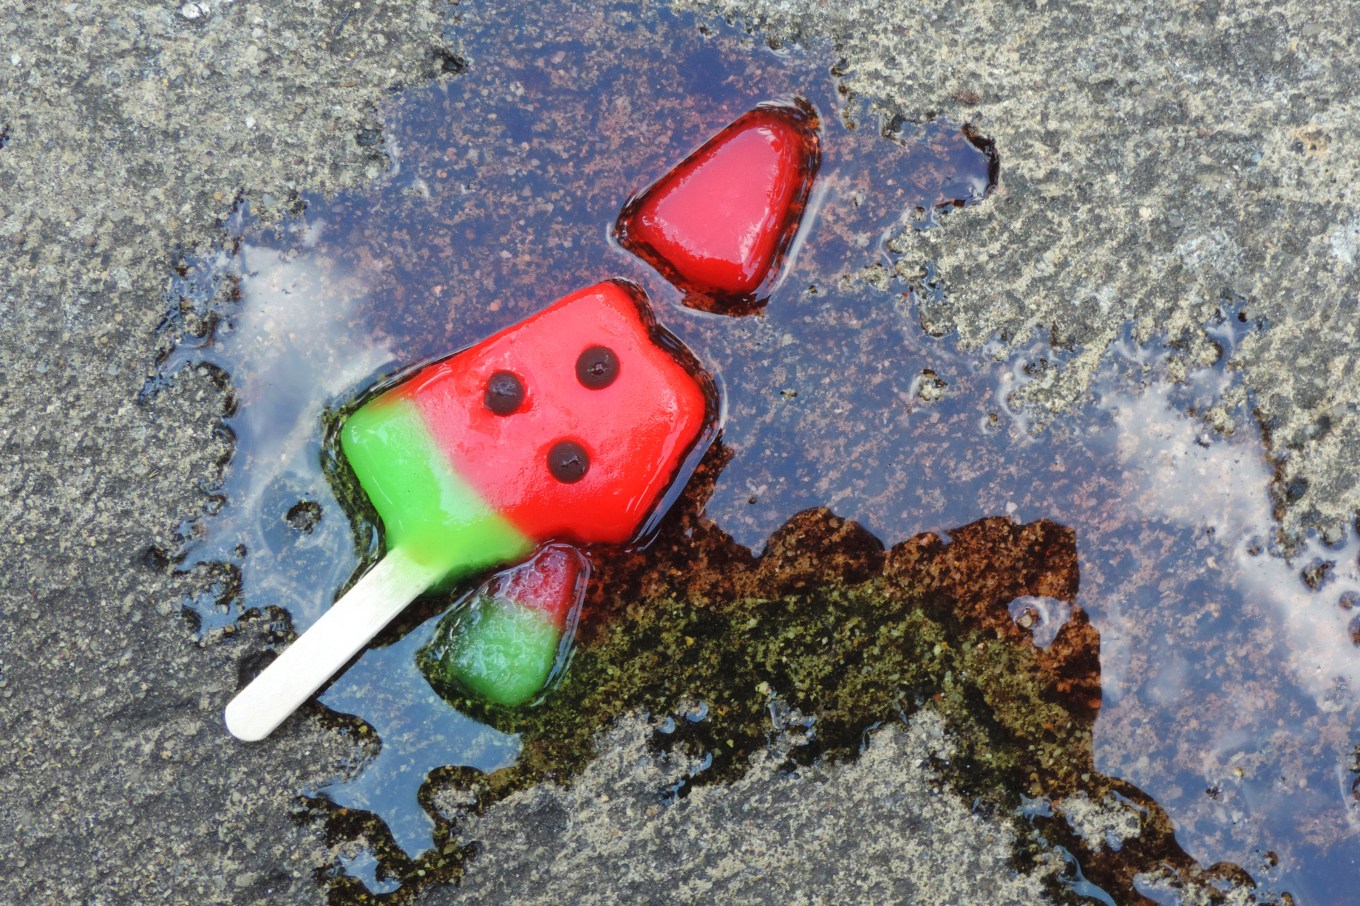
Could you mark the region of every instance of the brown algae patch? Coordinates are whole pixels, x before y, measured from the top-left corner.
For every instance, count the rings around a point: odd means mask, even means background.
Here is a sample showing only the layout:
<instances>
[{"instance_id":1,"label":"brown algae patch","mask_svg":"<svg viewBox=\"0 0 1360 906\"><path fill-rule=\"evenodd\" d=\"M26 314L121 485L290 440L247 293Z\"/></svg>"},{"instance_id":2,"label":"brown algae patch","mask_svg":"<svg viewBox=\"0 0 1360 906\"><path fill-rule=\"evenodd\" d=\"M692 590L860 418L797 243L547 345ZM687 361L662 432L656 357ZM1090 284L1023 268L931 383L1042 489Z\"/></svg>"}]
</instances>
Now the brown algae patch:
<instances>
[{"instance_id":1,"label":"brown algae patch","mask_svg":"<svg viewBox=\"0 0 1360 906\"><path fill-rule=\"evenodd\" d=\"M622 589L656 586L656 597L607 594L595 606L568 676L543 708L488 718L523 735L525 749L519 764L488 783L494 788L556 776L594 754L594 738L620 714L646 710L663 726L657 741L701 752L712 761L692 782L723 782L743 774L752 755L770 741L772 712L804 714L809 737L791 756L796 760L855 757L868 727L910 713L929 701L960 728L969 759L1002 776L1016 769L1015 755L987 742L995 737L1067 747L1088 731L1100 697L1094 643L1039 652L1006 614L1005 603L1018 595L1038 593L1072 598L1076 588L1072 534L1048 522L1020 528L1002 520L961 530L951 545L927 535L885 551L864 530L821 509L798 515L771 540L770 551L742 572L732 571L727 557L698 595L680 597L656 580L669 566L662 560ZM974 707L976 695L988 703L996 722L987 726ZM1066 632L1079 636L1090 624L1078 615ZM783 553L798 549L802 563L790 564ZM967 588L986 568L990 581ZM1050 557L1055 548L1066 549L1066 557ZM811 538L822 542L811 549L801 544Z\"/></svg>"}]
</instances>

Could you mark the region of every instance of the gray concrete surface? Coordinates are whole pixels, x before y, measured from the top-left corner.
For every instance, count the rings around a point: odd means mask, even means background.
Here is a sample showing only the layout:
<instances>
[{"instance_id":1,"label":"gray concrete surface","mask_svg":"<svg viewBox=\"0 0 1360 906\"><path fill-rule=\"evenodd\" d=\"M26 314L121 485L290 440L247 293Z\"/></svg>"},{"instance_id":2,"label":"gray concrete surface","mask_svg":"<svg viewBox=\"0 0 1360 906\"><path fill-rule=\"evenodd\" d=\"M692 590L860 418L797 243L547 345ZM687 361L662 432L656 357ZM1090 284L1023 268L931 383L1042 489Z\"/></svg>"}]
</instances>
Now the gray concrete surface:
<instances>
[{"instance_id":1,"label":"gray concrete surface","mask_svg":"<svg viewBox=\"0 0 1360 906\"><path fill-rule=\"evenodd\" d=\"M1162 4L929 0L891 5L865 0L831 4L757 0L722 4L749 25L786 39L834 33L858 89L912 120L938 114L974 123L1004 150L1002 186L985 212L950 230L903 235L900 272L912 276L928 260L938 265L949 299L922 312L926 326L979 346L993 338L1024 343L1037 331L1072 349L1071 357L1028 390L1040 412L1063 408L1081 397L1109 344L1131 326L1139 339L1159 335L1184 346L1188 363L1211 361L1217 354L1200 329L1222 300L1242 299L1247 315L1272 324L1235 356L1280 465L1277 491L1290 533L1316 525L1335 538L1360 507L1360 476L1354 453L1360 437L1360 115L1354 47L1360 38L1360 8L1350 3L1177 2Z\"/></svg>"},{"instance_id":2,"label":"gray concrete surface","mask_svg":"<svg viewBox=\"0 0 1360 906\"><path fill-rule=\"evenodd\" d=\"M382 168L355 139L388 89L435 77L442 19L427 3L264 3L200 3L211 11L190 19L173 3L0 3L0 399L0 537L4 538L0 680L0 900L11 903L316 902L319 893L309 873L322 857L320 842L289 819L295 791L329 773L350 748L310 723L262 748L234 746L221 730L220 709L237 684L235 653L196 650L164 578L141 565L143 552L204 506L199 484L210 480L223 448L210 433L224 396L209 380L191 371L147 408L136 401L150 367L170 258L176 249L209 244L238 192L282 201L299 188L332 190L368 179Z\"/></svg>"},{"instance_id":3,"label":"gray concrete surface","mask_svg":"<svg viewBox=\"0 0 1360 906\"><path fill-rule=\"evenodd\" d=\"M657 804L655 791L686 775L691 763L661 763L645 744L652 726L637 719L622 722L603 740L605 753L569 789L547 783L511 797L486 818L470 817L469 832L482 839L513 841L510 845L492 848L472 865L457 896L440 897L440 901L491 904L550 904L560 902L744 902L793 903L1039 904L1052 902L1043 884L1064 870L1062 859L1049 851L1038 865L1012 866L1013 831L1006 822L983 817L954 797L937 795L941 780L930 764L955 754L942 720L931 712L921 712L907 727L891 726L873 734L864 755L849 766L813 766L793 777L779 769L785 752L777 745L730 787L701 787L672 808ZM854 858L847 858L846 841L856 841Z\"/></svg>"},{"instance_id":4,"label":"gray concrete surface","mask_svg":"<svg viewBox=\"0 0 1360 906\"><path fill-rule=\"evenodd\" d=\"M296 792L331 775L350 755L350 744L305 715L263 746L239 747L222 733L219 710L236 687L241 646L198 650L171 602L172 580L143 564L143 553L199 509L225 448L211 433L225 395L204 373L187 372L147 407L136 401L151 360L172 252L208 245L239 194L278 210L298 191L331 191L376 177L384 163L356 140L390 89L441 77L447 9L428 3L323 0L287 5L237 2L2 2L0 6L0 533L5 580L0 591L0 899L17 903L312 903L323 897L310 873L330 858L325 840L290 819ZM1333 533L1360 508L1357 287L1360 264L1359 7L1348 2L1118 4L958 2L756 3L723 7L773 36L834 35L849 63L852 86L912 118L936 111L975 122L1005 150L1004 182L993 203L943 236L912 234L903 241L903 269L937 261L950 296L924 319L975 344L1047 330L1077 351L1036 394L1037 407L1060 407L1080 397L1108 342L1126 329L1169 332L1197 362L1215 355L1197 328L1224 297L1245 297L1247 313L1271 321L1237 356L1281 464L1279 492L1289 528L1318 524ZM596 871L611 854L681 860L692 845L683 835L747 818L740 799L776 796L789 782L756 775L737 792L708 791L688 814L628 817L661 843L652 850L609 850L610 810L586 805L590 789L532 791L484 820L486 833L502 833L538 796L579 808L580 872ZM878 792L874 756L812 780L806 798L840 827ZM586 782L611 785L653 769L620 738ZM533 864L510 843L469 880L493 891ZM1031 880L994 874L995 854L972 854L982 890L1004 882L1019 897ZM680 867L663 877L698 885L717 876ZM969 821L954 803L914 815ZM919 870L931 873L941 854L926 849ZM755 812L776 821L784 806Z\"/></svg>"}]
</instances>

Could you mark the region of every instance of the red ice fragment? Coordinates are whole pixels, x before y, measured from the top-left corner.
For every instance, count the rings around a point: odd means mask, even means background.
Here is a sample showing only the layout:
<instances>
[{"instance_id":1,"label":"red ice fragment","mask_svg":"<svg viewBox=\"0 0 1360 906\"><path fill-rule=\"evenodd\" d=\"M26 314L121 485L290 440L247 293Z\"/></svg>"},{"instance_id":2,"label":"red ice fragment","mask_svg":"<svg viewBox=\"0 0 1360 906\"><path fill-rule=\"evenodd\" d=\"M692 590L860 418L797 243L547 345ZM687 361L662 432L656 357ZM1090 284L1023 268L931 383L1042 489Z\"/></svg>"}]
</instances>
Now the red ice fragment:
<instances>
[{"instance_id":1,"label":"red ice fragment","mask_svg":"<svg viewBox=\"0 0 1360 906\"><path fill-rule=\"evenodd\" d=\"M738 118L626 204L615 227L619 242L681 288L710 299L688 299L688 304L716 310L741 309L771 280L798 229L820 159L817 115L807 103L763 104Z\"/></svg>"},{"instance_id":2,"label":"red ice fragment","mask_svg":"<svg viewBox=\"0 0 1360 906\"><path fill-rule=\"evenodd\" d=\"M559 635L563 630L570 612L583 597L588 567L584 556L574 548L566 545L555 544L546 546L530 561L504 573L492 585L492 594L539 614L556 628Z\"/></svg>"}]
</instances>

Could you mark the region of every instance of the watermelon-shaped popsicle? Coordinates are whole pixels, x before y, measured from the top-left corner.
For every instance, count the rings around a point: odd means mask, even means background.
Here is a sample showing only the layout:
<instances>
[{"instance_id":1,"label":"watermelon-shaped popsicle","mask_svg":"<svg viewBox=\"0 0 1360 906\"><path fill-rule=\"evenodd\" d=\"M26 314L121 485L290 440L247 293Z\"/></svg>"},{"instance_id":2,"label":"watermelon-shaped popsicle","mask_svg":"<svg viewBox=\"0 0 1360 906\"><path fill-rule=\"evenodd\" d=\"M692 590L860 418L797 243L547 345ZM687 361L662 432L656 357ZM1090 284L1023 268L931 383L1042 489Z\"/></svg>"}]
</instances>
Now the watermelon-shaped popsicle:
<instances>
[{"instance_id":1,"label":"watermelon-shaped popsicle","mask_svg":"<svg viewBox=\"0 0 1360 906\"><path fill-rule=\"evenodd\" d=\"M760 294L774 279L784 255L797 232L821 158L817 116L802 100L790 103L760 105L727 126L654 183L634 196L625 206L614 228L620 244L652 265L673 283L692 294L686 304L737 315L761 304Z\"/></svg>"},{"instance_id":2,"label":"watermelon-shaped popsicle","mask_svg":"<svg viewBox=\"0 0 1360 906\"><path fill-rule=\"evenodd\" d=\"M342 450L386 527L387 555L227 707L227 727L241 739L262 739L424 589L463 574L522 559L544 542L625 544L637 540L666 508L668 491L679 491L710 438L717 404L712 382L682 345L657 325L639 289L612 280L581 290L465 351L424 368L352 413L341 432Z\"/></svg>"}]
</instances>

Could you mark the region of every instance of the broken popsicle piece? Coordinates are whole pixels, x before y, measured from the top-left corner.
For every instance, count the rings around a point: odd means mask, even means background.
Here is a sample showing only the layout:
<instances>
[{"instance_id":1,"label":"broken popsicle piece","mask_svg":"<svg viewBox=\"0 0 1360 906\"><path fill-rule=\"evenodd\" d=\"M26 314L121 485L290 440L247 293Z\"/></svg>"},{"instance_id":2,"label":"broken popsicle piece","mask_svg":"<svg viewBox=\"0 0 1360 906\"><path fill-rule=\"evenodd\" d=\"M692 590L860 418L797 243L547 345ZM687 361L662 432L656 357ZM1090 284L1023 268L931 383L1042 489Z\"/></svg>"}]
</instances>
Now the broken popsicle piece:
<instances>
[{"instance_id":1,"label":"broken popsicle piece","mask_svg":"<svg viewBox=\"0 0 1360 906\"><path fill-rule=\"evenodd\" d=\"M474 571L521 560L543 542L626 544L637 540L666 509L670 492L678 493L711 438L717 404L712 382L681 344L657 325L640 290L613 280L581 290L467 350L426 367L354 411L340 431L343 453L385 526L387 556L227 706L226 721L231 733L243 739L262 739L423 590Z\"/></svg>"},{"instance_id":2,"label":"broken popsicle piece","mask_svg":"<svg viewBox=\"0 0 1360 906\"><path fill-rule=\"evenodd\" d=\"M588 561L577 549L565 545L548 545L527 562L500 573L475 591L440 621L434 639L420 652L419 661L424 676L437 688L454 689L496 705L513 708L536 697L560 666L570 646L589 573Z\"/></svg>"},{"instance_id":3,"label":"broken popsicle piece","mask_svg":"<svg viewBox=\"0 0 1360 906\"><path fill-rule=\"evenodd\" d=\"M626 204L614 228L620 245L647 261L670 281L693 295L686 304L727 313L743 313L762 304L761 293L772 282L801 222L821 156L817 115L805 102L761 105L738 118Z\"/></svg>"}]
</instances>

